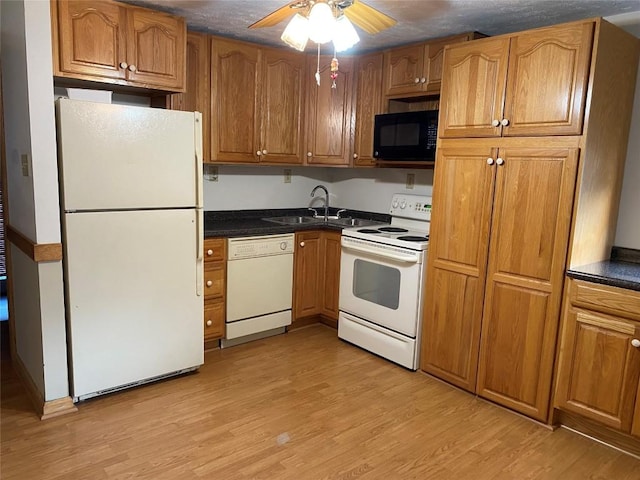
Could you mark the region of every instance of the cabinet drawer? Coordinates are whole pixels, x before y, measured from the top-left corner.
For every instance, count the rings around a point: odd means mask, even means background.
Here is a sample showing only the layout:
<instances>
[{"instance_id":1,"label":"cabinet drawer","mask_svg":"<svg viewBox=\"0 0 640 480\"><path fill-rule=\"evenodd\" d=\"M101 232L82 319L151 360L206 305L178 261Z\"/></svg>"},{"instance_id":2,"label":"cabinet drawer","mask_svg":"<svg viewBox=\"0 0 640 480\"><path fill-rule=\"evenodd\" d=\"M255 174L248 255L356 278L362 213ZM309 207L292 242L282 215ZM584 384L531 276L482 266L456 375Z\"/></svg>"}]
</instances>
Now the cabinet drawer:
<instances>
[{"instance_id":1,"label":"cabinet drawer","mask_svg":"<svg viewBox=\"0 0 640 480\"><path fill-rule=\"evenodd\" d=\"M209 340L224 337L225 307L224 301L205 302L204 309L204 336L205 340Z\"/></svg>"},{"instance_id":2,"label":"cabinet drawer","mask_svg":"<svg viewBox=\"0 0 640 480\"><path fill-rule=\"evenodd\" d=\"M213 263L205 265L204 272L204 294L205 298L223 297L225 290L225 263Z\"/></svg>"},{"instance_id":3,"label":"cabinet drawer","mask_svg":"<svg viewBox=\"0 0 640 480\"><path fill-rule=\"evenodd\" d=\"M226 260L226 239L222 238L216 238L212 239L205 239L204 244L204 258L206 262L213 261L222 261Z\"/></svg>"},{"instance_id":4,"label":"cabinet drawer","mask_svg":"<svg viewBox=\"0 0 640 480\"><path fill-rule=\"evenodd\" d=\"M575 280L572 280L571 289L571 303L574 305L635 320L640 322L640 292L614 287Z\"/></svg>"}]
</instances>

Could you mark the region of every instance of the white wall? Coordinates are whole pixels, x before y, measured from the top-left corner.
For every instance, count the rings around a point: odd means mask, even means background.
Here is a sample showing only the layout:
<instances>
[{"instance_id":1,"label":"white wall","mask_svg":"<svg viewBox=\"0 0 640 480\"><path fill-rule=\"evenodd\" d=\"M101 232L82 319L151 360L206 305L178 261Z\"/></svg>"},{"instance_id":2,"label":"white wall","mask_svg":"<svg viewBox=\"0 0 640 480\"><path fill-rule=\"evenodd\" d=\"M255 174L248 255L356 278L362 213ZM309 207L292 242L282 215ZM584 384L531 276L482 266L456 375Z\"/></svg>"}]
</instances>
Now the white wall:
<instances>
[{"instance_id":1,"label":"white wall","mask_svg":"<svg viewBox=\"0 0 640 480\"><path fill-rule=\"evenodd\" d=\"M1 46L5 136L6 141L9 219L11 226L36 243L60 243L60 226L51 47L50 4L44 1L13 0L1 2ZM12 284L15 311L11 313L15 324L17 354L46 401L68 396L67 357L61 262L36 263L12 246L12 276L9 280ZM21 156L26 154L29 159L28 176L22 175Z\"/></svg>"},{"instance_id":2,"label":"white wall","mask_svg":"<svg viewBox=\"0 0 640 480\"><path fill-rule=\"evenodd\" d=\"M616 235L614 245L627 248L640 249L640 135L640 68L639 70L637 80L627 154L624 173L621 200ZM607 20L619 26L640 39L640 12L607 17Z\"/></svg>"},{"instance_id":3,"label":"white wall","mask_svg":"<svg viewBox=\"0 0 640 480\"><path fill-rule=\"evenodd\" d=\"M322 184L328 188L330 195L330 206L382 213L387 213L393 193L405 193L431 195L433 170L377 169L308 168L249 166L218 166L218 182L207 181L206 174L209 169L205 168L204 202L206 210L225 210L248 209L313 207L323 207L322 194L311 199L310 194L314 186ZM405 188L407 173L414 173L415 183L413 190ZM291 183L284 183L284 168L289 168L292 172Z\"/></svg>"}]
</instances>

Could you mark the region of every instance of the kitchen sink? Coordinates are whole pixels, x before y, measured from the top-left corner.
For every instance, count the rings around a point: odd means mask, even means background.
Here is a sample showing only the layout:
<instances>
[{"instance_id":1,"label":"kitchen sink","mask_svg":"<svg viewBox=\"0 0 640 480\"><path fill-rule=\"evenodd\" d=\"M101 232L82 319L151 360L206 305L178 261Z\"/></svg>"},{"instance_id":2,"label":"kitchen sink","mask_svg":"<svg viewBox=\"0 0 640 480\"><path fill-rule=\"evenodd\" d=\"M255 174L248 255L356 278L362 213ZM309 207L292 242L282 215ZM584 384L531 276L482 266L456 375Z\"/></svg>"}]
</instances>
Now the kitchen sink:
<instances>
[{"instance_id":1,"label":"kitchen sink","mask_svg":"<svg viewBox=\"0 0 640 480\"><path fill-rule=\"evenodd\" d=\"M317 217L307 216L282 216L278 217L273 217L263 218L263 220L284 225L320 224L327 224L345 227L368 226L377 225L382 223L373 220L347 217L340 218L335 216L328 216L326 223L322 216Z\"/></svg>"}]
</instances>

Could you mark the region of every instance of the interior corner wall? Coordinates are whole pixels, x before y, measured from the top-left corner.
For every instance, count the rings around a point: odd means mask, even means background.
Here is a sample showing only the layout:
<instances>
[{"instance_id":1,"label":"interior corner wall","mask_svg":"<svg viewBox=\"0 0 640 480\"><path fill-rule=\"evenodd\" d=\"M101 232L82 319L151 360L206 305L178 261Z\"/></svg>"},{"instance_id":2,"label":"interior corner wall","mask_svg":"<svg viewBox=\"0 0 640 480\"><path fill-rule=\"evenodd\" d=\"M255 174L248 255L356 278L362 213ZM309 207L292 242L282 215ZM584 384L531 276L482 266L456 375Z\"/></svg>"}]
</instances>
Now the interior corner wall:
<instances>
[{"instance_id":1,"label":"interior corner wall","mask_svg":"<svg viewBox=\"0 0 640 480\"><path fill-rule=\"evenodd\" d=\"M1 3L1 47L5 137L6 141L8 214L11 226L37 244L60 243L60 227L52 65L51 53L50 6L47 1L13 0ZM69 396L62 268L61 262L37 263L12 246L12 270L10 280L14 297L12 317L15 328L16 352L45 401ZM23 175L22 156L27 159L28 175Z\"/></svg>"},{"instance_id":2,"label":"interior corner wall","mask_svg":"<svg viewBox=\"0 0 640 480\"><path fill-rule=\"evenodd\" d=\"M640 221L638 221L638 212L640 208L640 167L640 67L638 73L635 92L624 173L616 233L614 245L625 248L640 249ZM640 11L627 14L623 14L607 17L606 20L620 27L640 39Z\"/></svg>"}]
</instances>

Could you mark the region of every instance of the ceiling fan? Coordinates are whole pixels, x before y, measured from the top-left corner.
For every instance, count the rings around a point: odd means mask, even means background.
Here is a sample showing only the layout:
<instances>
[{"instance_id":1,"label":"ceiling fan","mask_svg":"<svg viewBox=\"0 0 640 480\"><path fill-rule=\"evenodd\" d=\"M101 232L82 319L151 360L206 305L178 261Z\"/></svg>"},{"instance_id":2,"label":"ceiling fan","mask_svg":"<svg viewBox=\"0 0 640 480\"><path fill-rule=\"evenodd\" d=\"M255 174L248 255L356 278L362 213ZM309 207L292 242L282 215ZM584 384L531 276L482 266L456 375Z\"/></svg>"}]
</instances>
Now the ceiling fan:
<instances>
[{"instance_id":1,"label":"ceiling fan","mask_svg":"<svg viewBox=\"0 0 640 480\"><path fill-rule=\"evenodd\" d=\"M337 18L343 14L352 22L366 32L370 34L375 34L393 26L396 24L396 20L374 8L359 0L297 0L288 3L249 26L249 28L258 28L274 26L296 13L301 13L307 17L314 4L324 3L329 5Z\"/></svg>"}]
</instances>

